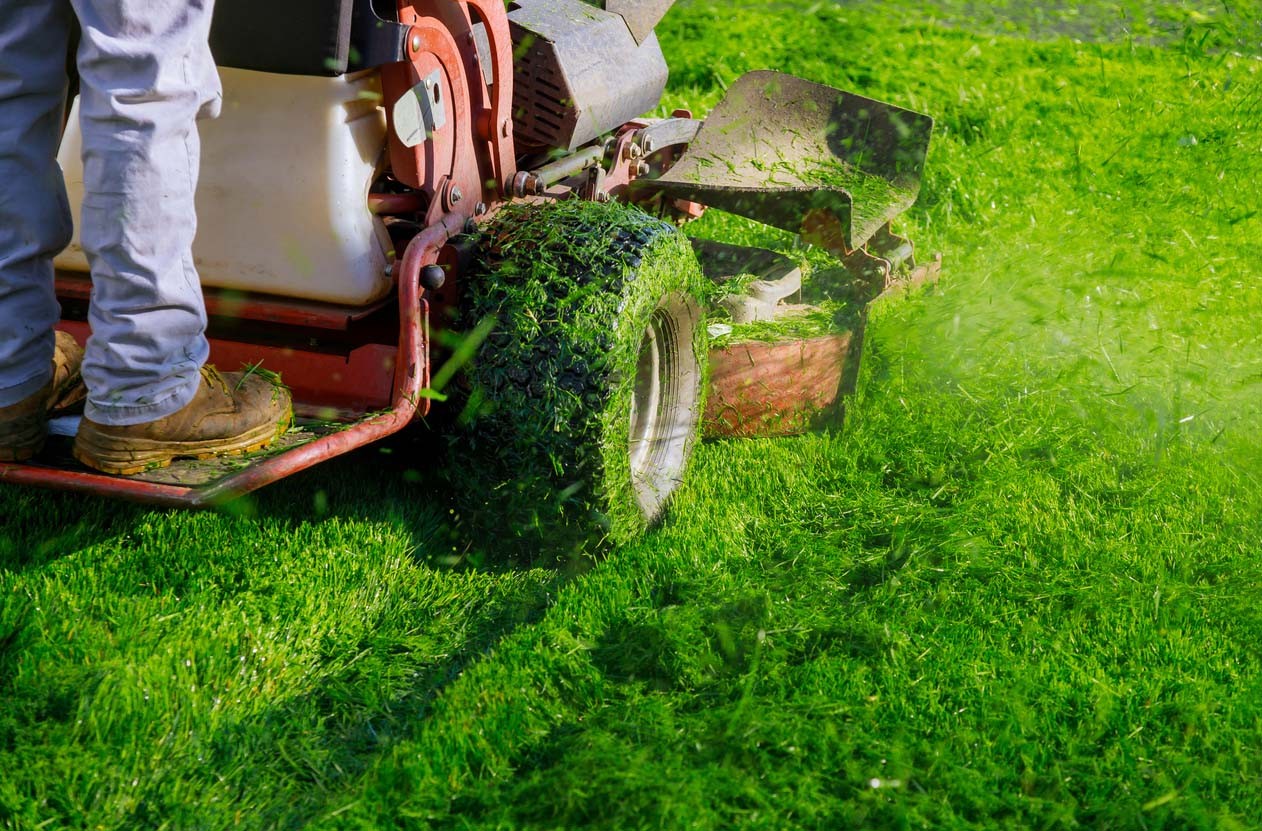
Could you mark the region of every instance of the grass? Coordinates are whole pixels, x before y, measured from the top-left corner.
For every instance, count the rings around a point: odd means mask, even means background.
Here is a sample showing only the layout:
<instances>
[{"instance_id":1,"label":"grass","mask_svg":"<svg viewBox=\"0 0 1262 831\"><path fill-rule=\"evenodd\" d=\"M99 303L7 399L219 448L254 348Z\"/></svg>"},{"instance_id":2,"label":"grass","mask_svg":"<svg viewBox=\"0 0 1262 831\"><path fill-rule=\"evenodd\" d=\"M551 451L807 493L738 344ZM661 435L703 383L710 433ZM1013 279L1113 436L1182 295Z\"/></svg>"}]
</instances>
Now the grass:
<instances>
[{"instance_id":1,"label":"grass","mask_svg":"<svg viewBox=\"0 0 1262 831\"><path fill-rule=\"evenodd\" d=\"M795 439L706 444L664 527L597 560L521 561L498 555L495 537L470 537L429 471L434 449L412 438L337 461L263 492L238 514L174 514L4 487L0 495L0 827L145 828L1256 828L1262 815L1262 614L1262 447L1258 435L1262 365L1261 62L1235 53L1257 25L1257 5L1125 4L1128 20L1180 20L1130 35L1106 6L1076 7L1074 41L1045 26L1026 38L1027 7L999 4L974 21L966 3L680 2L660 31L674 74L666 105L707 109L742 70L771 66L933 114L938 123L921 199L901 229L946 261L940 288L874 310L860 386L844 431ZM716 214L698 231L792 248L792 240ZM1043 4L1044 20L1070 8Z\"/></svg>"}]
</instances>

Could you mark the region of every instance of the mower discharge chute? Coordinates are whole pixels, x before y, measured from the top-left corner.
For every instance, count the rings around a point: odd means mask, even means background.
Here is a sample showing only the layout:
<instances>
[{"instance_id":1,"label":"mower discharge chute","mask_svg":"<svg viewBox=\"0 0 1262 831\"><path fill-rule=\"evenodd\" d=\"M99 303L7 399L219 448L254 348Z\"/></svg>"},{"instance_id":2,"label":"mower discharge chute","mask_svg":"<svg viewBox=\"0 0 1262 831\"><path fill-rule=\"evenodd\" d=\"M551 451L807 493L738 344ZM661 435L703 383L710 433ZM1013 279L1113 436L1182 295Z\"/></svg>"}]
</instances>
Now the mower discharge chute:
<instances>
[{"instance_id":1,"label":"mower discharge chute","mask_svg":"<svg viewBox=\"0 0 1262 831\"><path fill-rule=\"evenodd\" d=\"M449 407L473 446L489 449L522 480L537 478L600 518L614 538L630 536L662 515L703 426L712 435L775 435L803 430L833 409L854 372L865 304L895 284L930 276L888 224L915 200L932 123L926 116L775 72L753 72L738 80L704 123L681 111L668 118L644 118L661 101L668 70L653 30L672 0L515 0L273 0L218 0L211 38L226 91L223 118L204 124L196 258L210 317L211 360L227 370L246 364L282 374L305 421L276 447L255 456L186 462L128 477L103 476L78 467L58 441L31 464L0 464L0 480L183 506L216 504L400 430L438 404ZM760 278L719 300L735 321L770 320L794 308L782 302L802 287L799 265L774 252L686 239L676 227L708 206L774 225L833 252L852 276L857 325L824 338L709 347L701 300L736 274ZM86 338L87 264L77 240L56 260L64 329ZM60 157L73 203L83 199L77 121L71 113Z\"/></svg>"}]
</instances>

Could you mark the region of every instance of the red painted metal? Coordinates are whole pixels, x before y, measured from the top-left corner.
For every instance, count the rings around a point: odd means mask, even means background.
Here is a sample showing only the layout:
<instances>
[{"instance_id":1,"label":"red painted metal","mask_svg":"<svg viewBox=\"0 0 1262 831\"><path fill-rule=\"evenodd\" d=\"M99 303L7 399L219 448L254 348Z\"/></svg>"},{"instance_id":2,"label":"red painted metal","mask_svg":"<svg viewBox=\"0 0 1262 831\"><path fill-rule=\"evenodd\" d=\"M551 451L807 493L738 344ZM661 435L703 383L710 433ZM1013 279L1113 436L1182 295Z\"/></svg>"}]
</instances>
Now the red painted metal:
<instances>
[{"instance_id":1,"label":"red painted metal","mask_svg":"<svg viewBox=\"0 0 1262 831\"><path fill-rule=\"evenodd\" d=\"M98 496L114 498L166 507L197 507L192 498L196 492L189 488L144 482L85 471L60 469L34 464L15 464L0 462L0 482L11 484L72 491Z\"/></svg>"},{"instance_id":2,"label":"red painted metal","mask_svg":"<svg viewBox=\"0 0 1262 831\"><path fill-rule=\"evenodd\" d=\"M211 361L224 371L234 371L248 365L259 364L265 369L280 373L285 384L292 391L297 414L327 420L338 420L384 409L391 405L394 369L398 353L396 348L382 344L367 344L353 349L347 354L329 354L300 350L289 347L264 347L253 344L211 339Z\"/></svg>"},{"instance_id":3,"label":"red painted metal","mask_svg":"<svg viewBox=\"0 0 1262 831\"><path fill-rule=\"evenodd\" d=\"M398 0L399 21L411 27L408 39L408 62L384 66L381 73L386 113L389 120L389 149L392 173L400 182L426 192L431 198L427 221L432 222L444 213L458 209L472 215L475 202L489 203L502 198L515 171L511 116L512 98L512 45L505 8L498 0L466 0L457 4L446 0ZM393 105L433 71L440 70L447 119L446 125L416 147L406 148L398 139L393 128ZM491 48L493 84L488 89L479 66L470 9L481 19Z\"/></svg>"},{"instance_id":4,"label":"red painted metal","mask_svg":"<svg viewBox=\"0 0 1262 831\"><path fill-rule=\"evenodd\" d=\"M432 222L467 199L470 204L483 200L483 177L476 154L470 90L463 56L448 26L432 17L423 16L409 3L401 3L400 20L411 26L408 38L409 63L392 64L382 68L382 81L389 127L388 140L392 173L400 182L428 193L431 199L425 221ZM408 148L397 138L393 118L394 105L418 84L436 71L440 77L440 96L445 103L446 123L415 147Z\"/></svg>"},{"instance_id":5,"label":"red painted metal","mask_svg":"<svg viewBox=\"0 0 1262 831\"><path fill-rule=\"evenodd\" d=\"M430 196L431 211L444 211L442 190L455 178L462 188L468 185L468 174L457 170L458 165L467 168L473 159L469 118L469 95L459 49L447 28L431 18L422 18L409 7L407 15L401 11L401 20L411 26L408 38L408 63L387 64L381 71L385 109L388 121L388 141L392 175L405 185L422 190ZM417 146L408 149L397 137L393 117L394 105L424 79L437 71L440 76L440 95L445 104L446 124ZM480 182L465 195L480 194Z\"/></svg>"},{"instance_id":6,"label":"red painted metal","mask_svg":"<svg viewBox=\"0 0 1262 831\"><path fill-rule=\"evenodd\" d=\"M478 136L490 145L491 178L499 185L499 196L507 195L510 191L510 184L516 172L515 149L512 124L513 80L513 47L506 6L501 0L467 0L467 4L483 22L490 46L493 84L489 92L489 107L478 114L476 125Z\"/></svg>"},{"instance_id":7,"label":"red painted metal","mask_svg":"<svg viewBox=\"0 0 1262 831\"><path fill-rule=\"evenodd\" d=\"M843 333L824 337L775 343L743 342L710 350L711 386L703 423L706 438L758 437L792 435L806 432L834 412L845 386L847 364L851 359L853 334Z\"/></svg>"},{"instance_id":8,"label":"red painted metal","mask_svg":"<svg viewBox=\"0 0 1262 831\"><path fill-rule=\"evenodd\" d=\"M401 430L415 417L428 414L430 400L421 394L429 382L428 337L426 326L426 308L419 283L421 269L435 262L443 245L463 228L464 216L449 215L414 238L405 252L399 286L400 326L399 360L395 367L395 400L393 409L378 417L365 420L345 431L330 434L293 450L271 458L218 482L200 494L197 505L215 504L258 488L323 461L371 443Z\"/></svg>"},{"instance_id":9,"label":"red painted metal","mask_svg":"<svg viewBox=\"0 0 1262 831\"><path fill-rule=\"evenodd\" d=\"M659 177L679 160L687 146L672 146L654 149L645 156L638 141L642 131L649 122L633 121L622 126L614 138L609 169L601 174L600 189L616 200L637 202L631 186L638 179ZM705 212L705 206L684 199L670 199L668 208L679 219L697 219ZM678 118L692 118L688 110L675 110ZM590 188L583 192L584 198L597 198ZM655 197L650 194L649 203Z\"/></svg>"},{"instance_id":10,"label":"red painted metal","mask_svg":"<svg viewBox=\"0 0 1262 831\"><path fill-rule=\"evenodd\" d=\"M212 316L281 324L300 327L344 331L354 322L361 320L386 306L392 300L389 296L365 306L348 306L204 287L203 292L207 313ZM56 293L59 298L86 302L90 301L91 281L88 276L59 271L56 276Z\"/></svg>"},{"instance_id":11,"label":"red painted metal","mask_svg":"<svg viewBox=\"0 0 1262 831\"><path fill-rule=\"evenodd\" d=\"M894 235L887 225L874 236L869 248L851 252L842 261L853 277L854 302L864 310L855 322L852 331L826 337L770 343L744 342L710 350L711 388L704 423L705 436L713 438L762 437L803 433L838 416L841 396L852 393L857 376L867 318L866 308L869 304L937 281L941 268L941 257L917 267L907 239ZM907 245L897 270L885 255Z\"/></svg>"},{"instance_id":12,"label":"red painted metal","mask_svg":"<svg viewBox=\"0 0 1262 831\"><path fill-rule=\"evenodd\" d=\"M429 401L422 393L429 381L427 307L419 281L421 269L437 261L439 253L448 240L462 230L465 217L452 213L428 228L411 241L404 256L398 287L399 313L398 357L393 370L394 403L391 410L257 463L203 488L188 488L76 470L66 470L35 464L0 463L0 482L67 490L170 507L199 508L220 504L326 460L351 451L404 429L416 416L428 413Z\"/></svg>"},{"instance_id":13,"label":"red painted metal","mask_svg":"<svg viewBox=\"0 0 1262 831\"><path fill-rule=\"evenodd\" d=\"M622 127L616 136L612 153L613 162L605 175L603 184L605 192L609 193L613 198L620 199L625 197L628 184L639 176L640 165L645 163L639 153L639 148L635 141L637 131L647 125L642 122L631 122ZM633 157L631 149L634 145L637 152Z\"/></svg>"},{"instance_id":14,"label":"red painted metal","mask_svg":"<svg viewBox=\"0 0 1262 831\"><path fill-rule=\"evenodd\" d=\"M316 352L288 346L273 346L211 337L209 363L224 371L237 371L243 367L256 365L280 374L293 396L298 415L326 420L349 420L391 407L394 369L398 351L396 347L383 344L363 344L350 349L346 354ZM57 328L69 332L83 345L91 330L86 322L62 320Z\"/></svg>"},{"instance_id":15,"label":"red painted metal","mask_svg":"<svg viewBox=\"0 0 1262 831\"><path fill-rule=\"evenodd\" d=\"M369 208L372 213L379 215L389 215L412 214L420 213L426 209L426 200L422 194L414 192L406 193L370 193L367 199Z\"/></svg>"}]
</instances>

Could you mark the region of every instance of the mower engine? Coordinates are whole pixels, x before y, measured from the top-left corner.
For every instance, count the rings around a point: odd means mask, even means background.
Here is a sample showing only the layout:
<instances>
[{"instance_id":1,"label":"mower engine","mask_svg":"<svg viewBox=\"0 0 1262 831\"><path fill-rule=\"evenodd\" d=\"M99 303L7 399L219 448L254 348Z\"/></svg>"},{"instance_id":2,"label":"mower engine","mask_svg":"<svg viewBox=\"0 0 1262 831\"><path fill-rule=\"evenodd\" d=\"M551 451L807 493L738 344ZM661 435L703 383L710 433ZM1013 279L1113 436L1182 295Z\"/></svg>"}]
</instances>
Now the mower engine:
<instances>
[{"instance_id":1,"label":"mower engine","mask_svg":"<svg viewBox=\"0 0 1262 831\"><path fill-rule=\"evenodd\" d=\"M643 42L638 42L621 15L591 6L581 0L521 0L512 4L508 15L514 47L514 125L518 152L572 151L636 119L657 106L667 83L668 67L651 27Z\"/></svg>"}]
</instances>

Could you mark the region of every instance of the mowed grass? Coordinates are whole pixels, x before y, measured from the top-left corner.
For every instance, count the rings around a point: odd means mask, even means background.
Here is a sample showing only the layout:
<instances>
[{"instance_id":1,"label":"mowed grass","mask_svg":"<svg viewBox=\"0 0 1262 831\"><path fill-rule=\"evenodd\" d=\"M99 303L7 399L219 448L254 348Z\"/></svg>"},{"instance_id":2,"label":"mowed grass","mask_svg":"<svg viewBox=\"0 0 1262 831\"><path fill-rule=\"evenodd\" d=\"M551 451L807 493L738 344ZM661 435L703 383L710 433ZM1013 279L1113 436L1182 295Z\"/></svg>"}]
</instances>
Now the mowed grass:
<instances>
[{"instance_id":1,"label":"mowed grass","mask_svg":"<svg viewBox=\"0 0 1262 831\"><path fill-rule=\"evenodd\" d=\"M844 430L794 439L705 445L665 527L598 560L524 562L497 554L497 539L465 530L430 468L440 457L428 443L404 440L333 463L263 492L238 514L176 514L4 487L0 495L0 825L7 828L1049 828L1244 829L1262 826L1262 440L1262 286L1255 273L1262 256L1262 62L1236 51L1258 18L1257 6L1129 4L1124 20L1105 7L1074 7L1072 41L1043 26L1034 40L1000 8L973 19L966 4L681 1L660 31L674 73L668 104L707 109L742 71L771 66L933 114L939 122L921 201L902 228L946 262L940 288L874 310L860 387ZM792 245L735 220L709 217L700 232Z\"/></svg>"}]
</instances>

